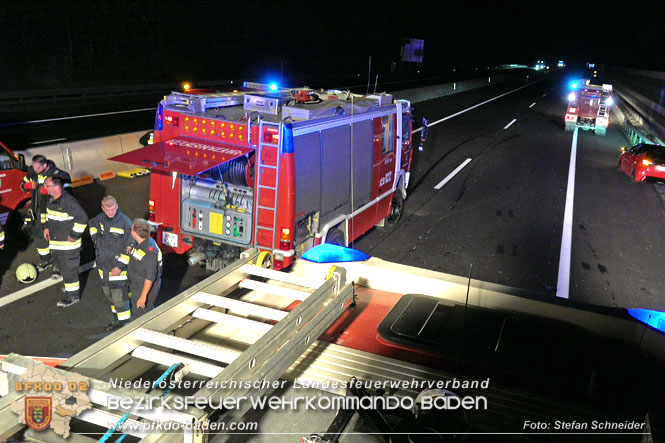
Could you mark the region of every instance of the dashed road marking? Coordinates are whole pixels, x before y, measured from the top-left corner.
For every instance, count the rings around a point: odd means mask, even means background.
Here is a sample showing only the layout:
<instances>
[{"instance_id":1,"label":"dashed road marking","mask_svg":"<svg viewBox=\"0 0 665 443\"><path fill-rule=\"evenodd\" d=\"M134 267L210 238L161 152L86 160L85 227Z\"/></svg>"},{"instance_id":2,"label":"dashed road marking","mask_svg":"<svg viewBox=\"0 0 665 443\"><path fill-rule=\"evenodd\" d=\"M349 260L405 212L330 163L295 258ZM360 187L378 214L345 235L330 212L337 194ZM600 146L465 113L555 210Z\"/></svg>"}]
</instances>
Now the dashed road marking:
<instances>
[{"instance_id":1,"label":"dashed road marking","mask_svg":"<svg viewBox=\"0 0 665 443\"><path fill-rule=\"evenodd\" d=\"M518 120L516 118L514 119L510 122L503 128L504 130L507 129Z\"/></svg>"},{"instance_id":2,"label":"dashed road marking","mask_svg":"<svg viewBox=\"0 0 665 443\"><path fill-rule=\"evenodd\" d=\"M468 158L463 162L454 170L446 177L434 187L434 189L439 190L448 182L458 173L470 162L473 160L470 158Z\"/></svg>"},{"instance_id":3,"label":"dashed road marking","mask_svg":"<svg viewBox=\"0 0 665 443\"><path fill-rule=\"evenodd\" d=\"M489 99L477 104L458 112L445 117L434 122L428 124L428 127L430 127L447 120L462 114L476 108L500 98L522 89L544 80L544 78L535 82L527 84L497 96ZM412 134L419 132L423 129L420 127L412 131Z\"/></svg>"}]
</instances>

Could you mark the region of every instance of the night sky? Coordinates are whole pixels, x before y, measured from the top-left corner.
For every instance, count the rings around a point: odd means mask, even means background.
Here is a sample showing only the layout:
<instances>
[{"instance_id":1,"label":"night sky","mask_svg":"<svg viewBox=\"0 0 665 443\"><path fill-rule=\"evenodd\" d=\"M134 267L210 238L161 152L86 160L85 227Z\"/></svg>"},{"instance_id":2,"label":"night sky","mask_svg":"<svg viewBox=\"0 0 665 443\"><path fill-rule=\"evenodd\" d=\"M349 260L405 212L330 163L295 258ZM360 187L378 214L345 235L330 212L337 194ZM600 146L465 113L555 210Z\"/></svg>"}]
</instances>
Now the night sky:
<instances>
[{"instance_id":1,"label":"night sky","mask_svg":"<svg viewBox=\"0 0 665 443\"><path fill-rule=\"evenodd\" d=\"M455 69L464 71L505 63L533 64L540 58L551 64L563 58L569 65L588 62L665 71L665 34L662 13L648 5L637 6L611 2L551 2L554 4L493 2L491 6L478 2L380 2L339 0L311 2L185 2L157 1L115 2L47 1L0 1L0 28L3 34L0 49L0 72L3 91L81 86L105 86L205 80L283 78L292 85L337 78L367 80L368 57L372 55L372 71L384 78L414 76L417 67L398 64L397 73L391 73L391 63L398 60L402 38L420 38L425 40L424 62L419 75L430 77L442 75Z\"/></svg>"}]
</instances>

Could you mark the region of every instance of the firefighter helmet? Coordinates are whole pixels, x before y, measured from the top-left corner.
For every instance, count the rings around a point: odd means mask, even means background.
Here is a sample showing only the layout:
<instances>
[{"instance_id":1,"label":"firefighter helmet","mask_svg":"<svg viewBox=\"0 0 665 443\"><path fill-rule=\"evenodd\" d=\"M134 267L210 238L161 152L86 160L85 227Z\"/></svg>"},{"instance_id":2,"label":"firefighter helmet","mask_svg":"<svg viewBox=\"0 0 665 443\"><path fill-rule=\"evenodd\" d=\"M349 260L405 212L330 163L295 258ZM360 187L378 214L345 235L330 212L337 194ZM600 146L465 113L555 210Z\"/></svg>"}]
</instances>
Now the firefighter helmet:
<instances>
[{"instance_id":1,"label":"firefighter helmet","mask_svg":"<svg viewBox=\"0 0 665 443\"><path fill-rule=\"evenodd\" d=\"M35 281L37 277L37 271L34 265L27 263L19 265L16 271L16 277L19 282L27 284L31 283Z\"/></svg>"}]
</instances>

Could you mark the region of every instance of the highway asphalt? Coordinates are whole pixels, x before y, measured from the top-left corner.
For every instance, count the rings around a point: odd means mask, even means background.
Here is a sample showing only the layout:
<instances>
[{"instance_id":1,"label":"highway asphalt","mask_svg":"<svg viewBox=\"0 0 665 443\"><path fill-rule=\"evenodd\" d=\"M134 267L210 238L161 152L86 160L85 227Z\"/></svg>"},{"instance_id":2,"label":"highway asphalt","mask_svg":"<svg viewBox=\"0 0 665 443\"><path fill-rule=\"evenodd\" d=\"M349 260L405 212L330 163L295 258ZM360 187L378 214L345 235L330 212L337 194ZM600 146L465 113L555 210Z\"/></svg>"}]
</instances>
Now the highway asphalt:
<instances>
[{"instance_id":1,"label":"highway asphalt","mask_svg":"<svg viewBox=\"0 0 665 443\"><path fill-rule=\"evenodd\" d=\"M416 152L415 170L401 223L393 233L386 234L374 229L355 243L356 248L388 260L463 276L470 274L473 278L552 295L556 294L567 184L573 134L563 130L563 117L567 103L564 77L552 77L431 127L429 140L423 153ZM631 184L628 178L616 170L619 148L627 142L614 120L605 137L582 131L578 134L570 274L570 300L611 307L636 307L665 310L662 290L665 286L665 275L661 272L665 252L665 207L660 195L663 185L647 183ZM416 110L434 120L454 113L482 100L483 94L477 92L419 104ZM473 160L440 190L433 188L468 157Z\"/></svg>"},{"instance_id":2,"label":"highway asphalt","mask_svg":"<svg viewBox=\"0 0 665 443\"><path fill-rule=\"evenodd\" d=\"M572 136L563 130L563 115L566 104L565 79L552 76L431 127L424 153L416 152L404 217L395 231L388 234L373 229L353 245L357 248L384 259L458 275L468 276L471 264L473 278L538 292L555 298ZM665 274L661 272L665 247L664 204L657 191L658 184L633 184L615 168L619 147L627 142L615 124L603 138L587 132L579 133L573 217L570 300L612 307L641 307L665 310L659 288L665 287ZM111 320L109 306L102 296L95 273L83 273L83 301L65 310L54 305L62 297L59 284L0 308L0 353L18 352L24 355L70 356L104 336L103 326ZM108 192L117 197L123 210L131 217L146 216L149 181L148 177L132 179L114 179L75 189L89 216L97 214L101 197ZM423 115L434 121L525 85L516 83L488 87L415 105L416 121ZM37 261L35 249L11 234L0 268L0 297L24 288L13 277L17 264ZM203 268L188 268L184 257L167 254L160 302L178 293L207 276ZM433 188L469 157L471 161L439 190ZM82 264L93 259L89 240L84 247Z\"/></svg>"}]
</instances>

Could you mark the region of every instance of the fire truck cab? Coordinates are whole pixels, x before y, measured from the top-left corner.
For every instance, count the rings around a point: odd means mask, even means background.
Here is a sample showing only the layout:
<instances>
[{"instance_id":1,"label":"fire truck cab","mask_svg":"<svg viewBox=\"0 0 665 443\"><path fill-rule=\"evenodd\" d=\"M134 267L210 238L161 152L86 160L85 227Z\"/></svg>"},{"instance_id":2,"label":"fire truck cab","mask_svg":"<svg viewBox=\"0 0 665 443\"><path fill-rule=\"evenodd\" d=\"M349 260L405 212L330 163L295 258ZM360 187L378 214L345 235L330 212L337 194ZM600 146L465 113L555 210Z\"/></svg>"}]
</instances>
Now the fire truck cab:
<instances>
[{"instance_id":1,"label":"fire truck cab","mask_svg":"<svg viewBox=\"0 0 665 443\"><path fill-rule=\"evenodd\" d=\"M23 154L16 154L9 149L4 143L0 142L0 224L4 227L6 227L12 214L19 208L23 206L30 198L30 193L22 190L20 186L27 172L25 161Z\"/></svg>"},{"instance_id":2,"label":"fire truck cab","mask_svg":"<svg viewBox=\"0 0 665 443\"><path fill-rule=\"evenodd\" d=\"M588 80L579 80L571 82L570 87L571 91L568 96L568 103L567 112L565 116L565 130L571 132L577 127L583 130L593 130L596 135L605 136L608 124L609 126L610 108L613 104L612 91L612 85L606 84L598 85L594 85Z\"/></svg>"},{"instance_id":3,"label":"fire truck cab","mask_svg":"<svg viewBox=\"0 0 665 443\"><path fill-rule=\"evenodd\" d=\"M151 169L150 216L158 243L166 252L189 253L189 264L205 264L208 269L217 271L236 258L243 249L254 247L265 251L264 258L278 269L288 266L308 249L320 243L347 245L376 225L392 230L399 219L408 184L412 152L410 103L405 100L394 100L390 94L360 95L338 90L286 89L255 83L245 83L243 90L230 92L173 92L161 101L156 112L154 144L111 159Z\"/></svg>"}]
</instances>

